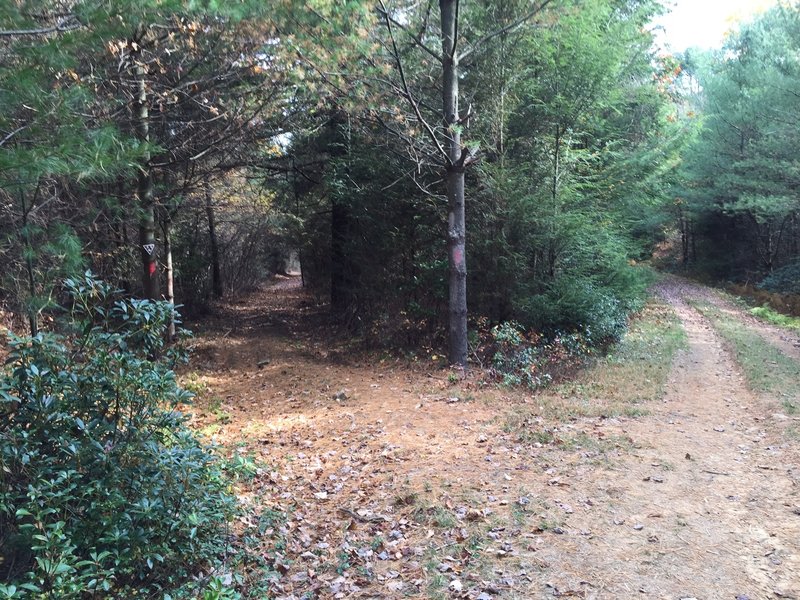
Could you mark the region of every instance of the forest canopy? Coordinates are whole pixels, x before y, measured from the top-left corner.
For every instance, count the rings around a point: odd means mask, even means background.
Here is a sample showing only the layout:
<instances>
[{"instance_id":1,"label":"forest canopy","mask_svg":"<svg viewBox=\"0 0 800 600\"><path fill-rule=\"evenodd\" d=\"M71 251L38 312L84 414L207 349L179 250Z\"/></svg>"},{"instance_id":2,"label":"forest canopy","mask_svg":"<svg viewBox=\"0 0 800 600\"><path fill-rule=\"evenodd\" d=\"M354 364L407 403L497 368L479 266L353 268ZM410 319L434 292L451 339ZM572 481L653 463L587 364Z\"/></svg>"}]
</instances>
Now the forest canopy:
<instances>
[{"instance_id":1,"label":"forest canopy","mask_svg":"<svg viewBox=\"0 0 800 600\"><path fill-rule=\"evenodd\" d=\"M661 8L656 1L601 0L473 5L452 3L309 3L307 12L290 3L229 3L225 9L196 2L14 3L3 12L2 143L4 302L10 312L26 316L32 333L57 301L62 279L86 269L135 296L179 302L191 312L202 311L212 298L247 290L298 256L306 284L351 331L403 344L440 343L467 329L467 314L497 323L510 320L544 331L583 331L597 343L613 340L623 331L627 313L638 305L647 277L631 264L646 257L665 226L650 213L669 201L665 180L681 137L670 85L675 61L655 54L648 25ZM452 362L465 362L465 337Z\"/></svg>"},{"instance_id":2,"label":"forest canopy","mask_svg":"<svg viewBox=\"0 0 800 600\"><path fill-rule=\"evenodd\" d=\"M788 4L775 7L739 29L720 51L704 53L687 52L682 58L682 84L687 92L683 99L684 110L696 113L700 122L682 153L680 176L675 187L681 215L692 241L685 251L684 260L695 262L713 276L738 281L760 282L774 291L795 292L798 279L798 187L800 171L797 156L791 149L797 141L800 107L797 101L800 90L800 13L797 6Z\"/></svg>"}]
</instances>

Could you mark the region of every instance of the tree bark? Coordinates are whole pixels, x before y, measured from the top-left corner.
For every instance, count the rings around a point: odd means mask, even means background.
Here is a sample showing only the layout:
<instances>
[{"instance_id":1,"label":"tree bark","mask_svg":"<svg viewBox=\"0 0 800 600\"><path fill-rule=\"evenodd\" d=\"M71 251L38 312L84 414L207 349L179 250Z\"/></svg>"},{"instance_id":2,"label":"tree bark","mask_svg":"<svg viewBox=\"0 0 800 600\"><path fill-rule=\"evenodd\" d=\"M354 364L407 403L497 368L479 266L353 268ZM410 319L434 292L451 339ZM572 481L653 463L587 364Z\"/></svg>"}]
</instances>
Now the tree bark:
<instances>
[{"instance_id":1,"label":"tree bark","mask_svg":"<svg viewBox=\"0 0 800 600\"><path fill-rule=\"evenodd\" d=\"M300 192L298 184L296 160L294 156L292 158L292 184L295 206L295 215L299 220L300 216ZM297 246L298 260L300 271L301 281L301 285L304 289L306 286L305 276L303 270L303 242L299 241Z\"/></svg>"},{"instance_id":2,"label":"tree bark","mask_svg":"<svg viewBox=\"0 0 800 600\"><path fill-rule=\"evenodd\" d=\"M140 212L139 229L140 255L141 253L143 294L145 298L154 300L159 298L159 278L156 247L156 226L153 183L148 153L144 158L140 167L137 184L137 198ZM149 114L147 100L146 77L146 70L140 59L140 53L133 53L133 61L137 86L133 112L136 133L139 140L145 143L149 143Z\"/></svg>"},{"instance_id":3,"label":"tree bark","mask_svg":"<svg viewBox=\"0 0 800 600\"><path fill-rule=\"evenodd\" d=\"M352 299L352 283L349 271L349 260L346 248L349 232L349 208L334 192L331 196L331 255L330 288L331 311L336 315L341 316L345 315L351 307Z\"/></svg>"},{"instance_id":4,"label":"tree bark","mask_svg":"<svg viewBox=\"0 0 800 600\"><path fill-rule=\"evenodd\" d=\"M468 352L466 283L467 279L465 221L465 181L460 130L458 60L456 52L458 16L457 12L458 0L440 0L442 54L443 70L443 117L447 142L447 153L449 160L446 169L448 208L447 240L449 271L449 363L466 368Z\"/></svg>"},{"instance_id":5,"label":"tree bark","mask_svg":"<svg viewBox=\"0 0 800 600\"><path fill-rule=\"evenodd\" d=\"M209 241L210 245L212 274L212 290L215 297L219 299L224 296L221 274L218 240L216 230L215 217L213 207L213 200L211 188L208 176L204 180L205 208L208 224Z\"/></svg>"},{"instance_id":6,"label":"tree bark","mask_svg":"<svg viewBox=\"0 0 800 600\"><path fill-rule=\"evenodd\" d=\"M164 239L164 250L166 266L165 276L166 282L166 299L174 308L174 278L173 261L171 239L171 228L172 224L171 217L167 214L162 223L162 227ZM175 340L176 328L174 317L169 320L167 335L169 340Z\"/></svg>"},{"instance_id":7,"label":"tree bark","mask_svg":"<svg viewBox=\"0 0 800 600\"><path fill-rule=\"evenodd\" d=\"M767 222L766 226L765 257L765 266L768 273L773 273L774 259L773 234L771 225Z\"/></svg>"},{"instance_id":8,"label":"tree bark","mask_svg":"<svg viewBox=\"0 0 800 600\"><path fill-rule=\"evenodd\" d=\"M553 169L551 185L552 215L550 226L550 237L548 247L548 272L551 280L555 279L556 264L558 256L556 245L557 229L556 220L559 213L559 189L561 158L561 144L563 131L561 129L559 124L557 124L555 130L553 152Z\"/></svg>"},{"instance_id":9,"label":"tree bark","mask_svg":"<svg viewBox=\"0 0 800 600\"><path fill-rule=\"evenodd\" d=\"M343 197L340 190L331 190L329 194L331 205L331 253L330 286L331 312L350 326L354 325L353 316L357 314L359 308L356 304L355 291L359 266L356 259L349 250L348 245L354 233L355 225L348 199ZM331 134L328 151L331 157L345 161L345 176L349 176L349 157L351 150L351 135L349 117L340 113L335 113L330 120Z\"/></svg>"},{"instance_id":10,"label":"tree bark","mask_svg":"<svg viewBox=\"0 0 800 600\"><path fill-rule=\"evenodd\" d=\"M30 209L25 200L24 192L20 191L20 200L22 212L22 237L25 249L24 251L29 298L27 310L28 315L29 327L31 337L37 336L39 332L38 323L38 317L37 313L34 309L34 300L36 293L35 276L33 258L34 251L30 235L29 223L28 218L30 213Z\"/></svg>"},{"instance_id":11,"label":"tree bark","mask_svg":"<svg viewBox=\"0 0 800 600\"><path fill-rule=\"evenodd\" d=\"M689 250L690 252L690 240L689 223L682 210L679 206L679 223L681 238L682 261L682 265L685 270L688 266L690 257Z\"/></svg>"}]
</instances>

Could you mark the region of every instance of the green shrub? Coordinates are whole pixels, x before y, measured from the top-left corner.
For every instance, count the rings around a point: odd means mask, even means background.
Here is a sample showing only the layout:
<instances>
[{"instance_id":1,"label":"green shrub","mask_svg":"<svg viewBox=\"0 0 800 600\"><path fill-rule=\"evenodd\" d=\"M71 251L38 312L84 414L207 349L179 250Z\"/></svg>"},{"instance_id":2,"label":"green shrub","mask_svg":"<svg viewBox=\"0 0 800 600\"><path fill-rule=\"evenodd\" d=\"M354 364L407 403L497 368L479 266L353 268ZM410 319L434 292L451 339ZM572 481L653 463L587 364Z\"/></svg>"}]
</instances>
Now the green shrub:
<instances>
[{"instance_id":1,"label":"green shrub","mask_svg":"<svg viewBox=\"0 0 800 600\"><path fill-rule=\"evenodd\" d=\"M581 332L588 342L596 347L618 341L625 331L629 314L642 306L640 290L630 291L625 295L610 287L598 286L589 279L564 277L555 280L544 293L520 300L520 313L525 323L529 323L538 329L542 329Z\"/></svg>"},{"instance_id":2,"label":"green shrub","mask_svg":"<svg viewBox=\"0 0 800 600\"><path fill-rule=\"evenodd\" d=\"M769 323L783 327L800 330L800 318L782 314L774 310L768 306L762 306L750 309L749 313Z\"/></svg>"},{"instance_id":3,"label":"green shrub","mask_svg":"<svg viewBox=\"0 0 800 600\"><path fill-rule=\"evenodd\" d=\"M165 345L165 325L176 316L169 303L125 299L87 273L85 278L65 282L71 303L62 333L44 333L32 338L11 336L9 358L0 378L0 582L0 598L127 598L141 594L175 592L193 575L210 571L214 558L224 546L224 526L235 508L216 460L192 435L177 407L192 396L177 385L173 367L184 357L180 347Z\"/></svg>"},{"instance_id":4,"label":"green shrub","mask_svg":"<svg viewBox=\"0 0 800 600\"><path fill-rule=\"evenodd\" d=\"M758 287L771 292L800 294L800 260L796 260L776 270L762 280Z\"/></svg>"},{"instance_id":5,"label":"green shrub","mask_svg":"<svg viewBox=\"0 0 800 600\"><path fill-rule=\"evenodd\" d=\"M523 385L531 389L546 387L563 372L573 367L591 353L591 349L583 335L578 333L571 334L557 333L547 338L533 332L526 333L519 323L509 321L492 328L493 349L491 374L504 385L511 386Z\"/></svg>"}]
</instances>

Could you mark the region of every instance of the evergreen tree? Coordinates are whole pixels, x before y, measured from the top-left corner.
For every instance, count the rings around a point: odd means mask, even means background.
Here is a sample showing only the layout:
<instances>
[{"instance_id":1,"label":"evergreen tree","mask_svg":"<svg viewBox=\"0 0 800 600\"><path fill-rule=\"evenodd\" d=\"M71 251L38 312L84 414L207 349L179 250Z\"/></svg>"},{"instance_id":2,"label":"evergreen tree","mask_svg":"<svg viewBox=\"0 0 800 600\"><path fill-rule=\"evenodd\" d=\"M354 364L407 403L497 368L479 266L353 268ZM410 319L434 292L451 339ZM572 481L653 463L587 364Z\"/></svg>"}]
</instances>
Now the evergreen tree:
<instances>
[{"instance_id":1,"label":"evergreen tree","mask_svg":"<svg viewBox=\"0 0 800 600\"><path fill-rule=\"evenodd\" d=\"M703 116L703 128L685 156L683 192L689 204L700 217L700 234L711 243L704 244L706 266L717 276L736 276L744 271L767 273L797 256L798 244L797 216L800 205L797 195L800 167L793 148L798 141L800 118L797 100L800 70L796 49L800 47L800 13L795 7L779 6L765 13L752 23L744 25L730 40L723 51L705 57L698 76L702 90L697 101Z\"/></svg>"}]
</instances>

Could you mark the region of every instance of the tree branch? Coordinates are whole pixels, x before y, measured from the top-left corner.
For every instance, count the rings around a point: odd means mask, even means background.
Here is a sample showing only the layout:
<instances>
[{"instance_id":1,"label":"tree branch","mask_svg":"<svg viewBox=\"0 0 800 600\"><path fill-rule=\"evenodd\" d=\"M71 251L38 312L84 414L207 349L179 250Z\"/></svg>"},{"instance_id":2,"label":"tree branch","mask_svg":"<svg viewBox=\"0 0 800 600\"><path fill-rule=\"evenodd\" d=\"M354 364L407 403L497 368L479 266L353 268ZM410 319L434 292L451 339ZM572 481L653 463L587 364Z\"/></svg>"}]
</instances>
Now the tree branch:
<instances>
[{"instance_id":1,"label":"tree branch","mask_svg":"<svg viewBox=\"0 0 800 600\"><path fill-rule=\"evenodd\" d=\"M434 131L424 118L408 86L402 62L393 33L392 24L385 6L382 0L380 3L384 15L385 21L392 45L394 55L398 68L404 93L410 104L418 120L436 147L438 151L448 164L450 160L448 155L440 143Z\"/></svg>"},{"instance_id":2,"label":"tree branch","mask_svg":"<svg viewBox=\"0 0 800 600\"><path fill-rule=\"evenodd\" d=\"M416 45L440 63L442 62L442 57L426 45L422 40L420 35L416 35L409 30L409 29L389 15L388 10L381 1L381 6L378 11L384 19L391 22L395 26L405 32L413 41Z\"/></svg>"},{"instance_id":3,"label":"tree branch","mask_svg":"<svg viewBox=\"0 0 800 600\"><path fill-rule=\"evenodd\" d=\"M473 54L484 44L488 41L498 36L513 30L531 19L544 9L553 0L543 0L542 3L518 19L507 25L487 35L480 39L467 50L458 57L458 61L461 62Z\"/></svg>"},{"instance_id":4,"label":"tree branch","mask_svg":"<svg viewBox=\"0 0 800 600\"><path fill-rule=\"evenodd\" d=\"M82 25L73 14L68 19L64 19L54 26L34 29L14 30L0 30L0 37L12 37L35 36L46 35L52 33L61 33L79 29Z\"/></svg>"},{"instance_id":5,"label":"tree branch","mask_svg":"<svg viewBox=\"0 0 800 600\"><path fill-rule=\"evenodd\" d=\"M1 140L0 141L0 147L1 147L6 143L15 135L27 127L27 124L26 124L19 127L7 135Z\"/></svg>"},{"instance_id":6,"label":"tree branch","mask_svg":"<svg viewBox=\"0 0 800 600\"><path fill-rule=\"evenodd\" d=\"M373 118L378 124L391 134L403 142L408 150L416 154L418 153L423 155L431 160L433 164L437 164L436 159L440 158L440 156L431 152L424 148L419 148L419 143L414 141L414 139L408 135L394 128L377 114L373 114ZM419 164L422 163L416 156L413 161Z\"/></svg>"}]
</instances>

